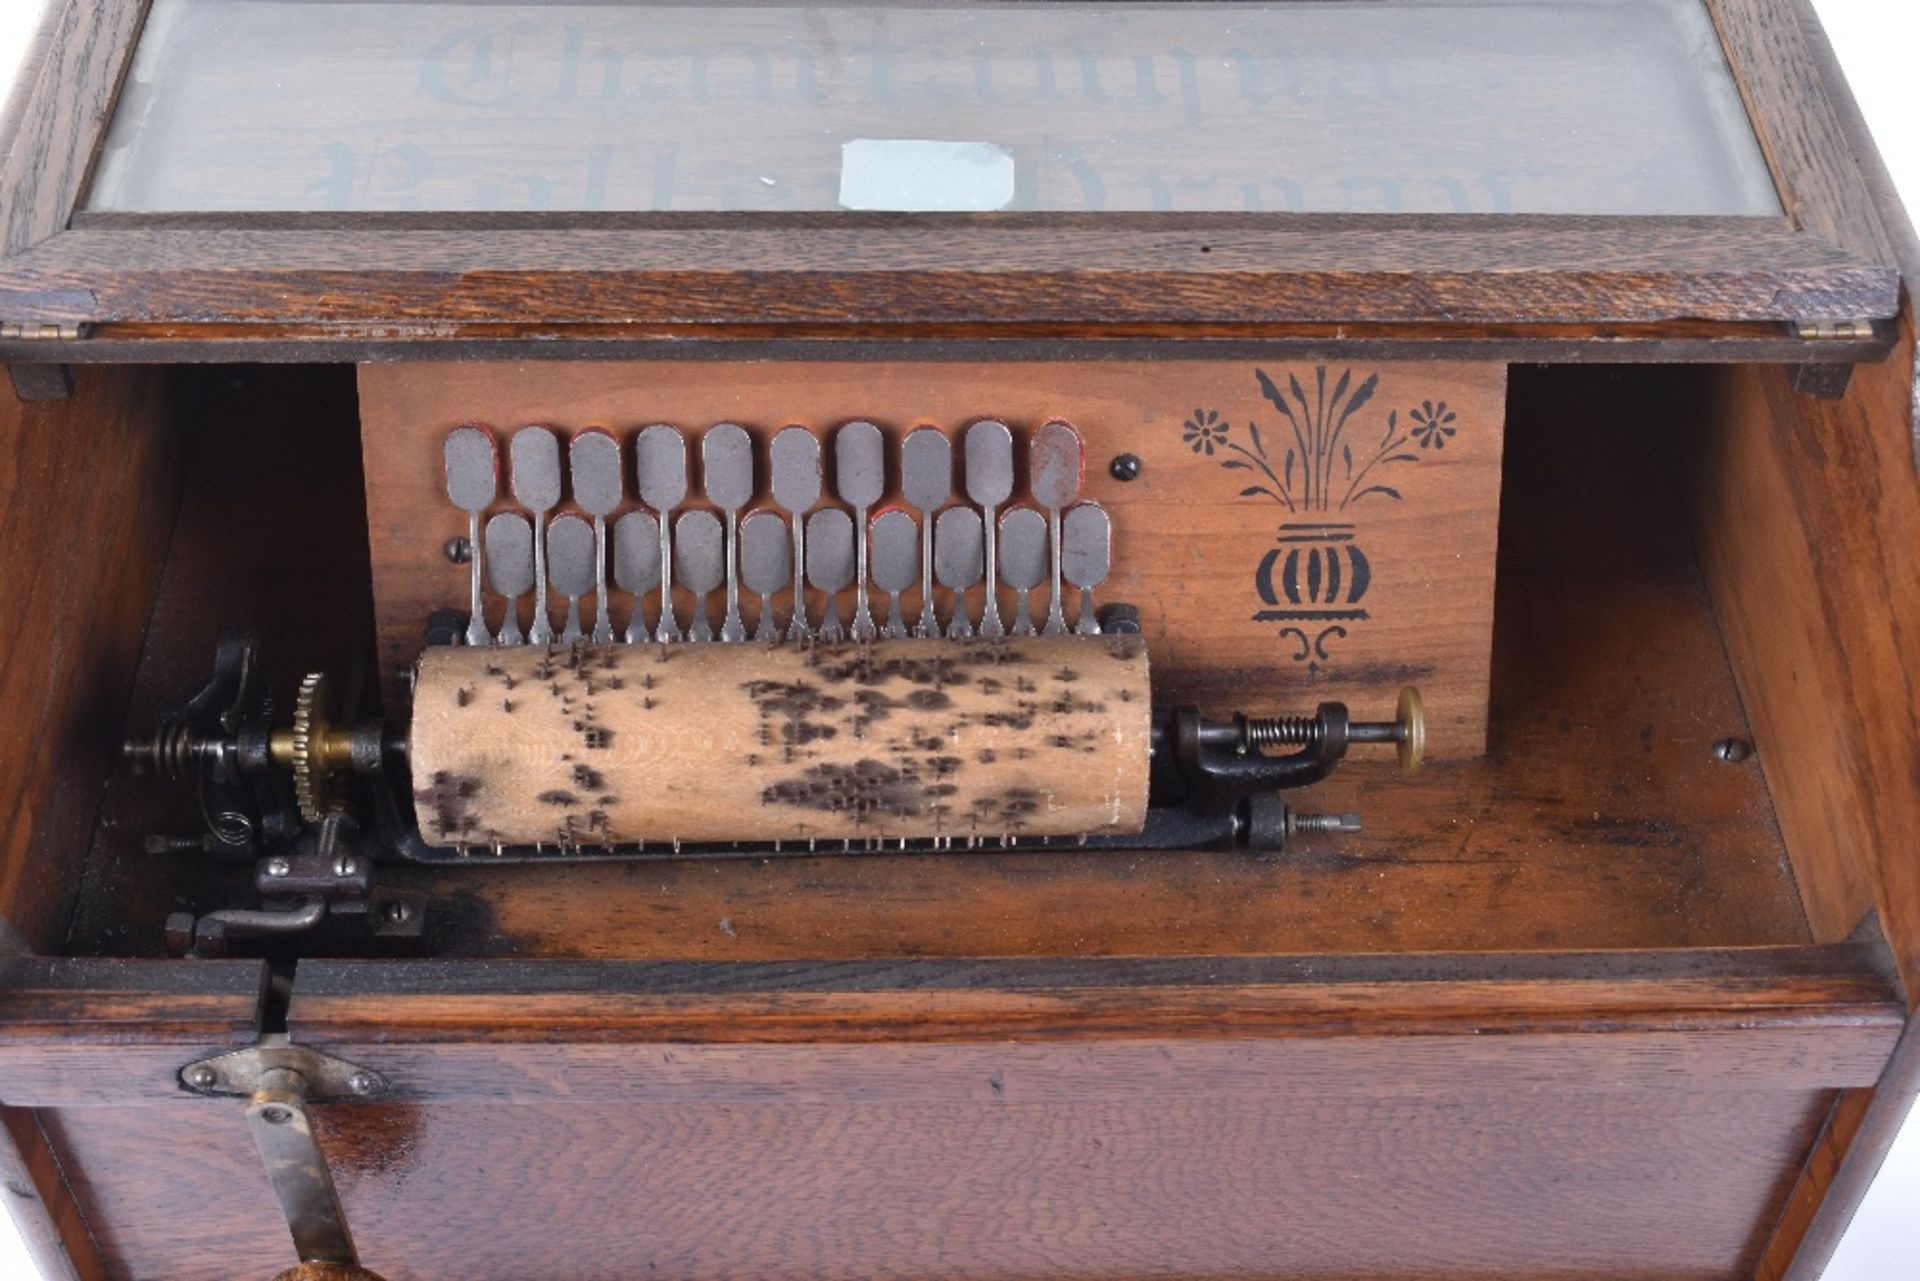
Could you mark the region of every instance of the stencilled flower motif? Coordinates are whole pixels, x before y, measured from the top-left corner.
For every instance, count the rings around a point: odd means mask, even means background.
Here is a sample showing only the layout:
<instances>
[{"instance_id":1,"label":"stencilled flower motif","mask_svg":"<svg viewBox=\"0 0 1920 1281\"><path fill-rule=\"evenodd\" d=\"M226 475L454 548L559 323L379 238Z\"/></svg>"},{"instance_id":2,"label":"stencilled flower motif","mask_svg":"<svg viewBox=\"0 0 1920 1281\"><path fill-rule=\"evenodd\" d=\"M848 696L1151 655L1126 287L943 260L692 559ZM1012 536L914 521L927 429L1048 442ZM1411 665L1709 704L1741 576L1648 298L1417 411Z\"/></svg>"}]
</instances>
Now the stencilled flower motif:
<instances>
[{"instance_id":1,"label":"stencilled flower motif","mask_svg":"<svg viewBox=\"0 0 1920 1281\"><path fill-rule=\"evenodd\" d=\"M1196 408L1183 425L1183 441L1189 445L1196 454L1214 455L1217 447L1228 444L1228 425L1221 421L1219 413L1215 410Z\"/></svg>"},{"instance_id":2,"label":"stencilled flower motif","mask_svg":"<svg viewBox=\"0 0 1920 1281\"><path fill-rule=\"evenodd\" d=\"M1409 416L1413 423L1412 434L1421 448L1437 450L1443 449L1447 440L1455 436L1457 432L1456 422L1457 416L1444 402L1423 401L1421 407L1409 411Z\"/></svg>"}]
</instances>

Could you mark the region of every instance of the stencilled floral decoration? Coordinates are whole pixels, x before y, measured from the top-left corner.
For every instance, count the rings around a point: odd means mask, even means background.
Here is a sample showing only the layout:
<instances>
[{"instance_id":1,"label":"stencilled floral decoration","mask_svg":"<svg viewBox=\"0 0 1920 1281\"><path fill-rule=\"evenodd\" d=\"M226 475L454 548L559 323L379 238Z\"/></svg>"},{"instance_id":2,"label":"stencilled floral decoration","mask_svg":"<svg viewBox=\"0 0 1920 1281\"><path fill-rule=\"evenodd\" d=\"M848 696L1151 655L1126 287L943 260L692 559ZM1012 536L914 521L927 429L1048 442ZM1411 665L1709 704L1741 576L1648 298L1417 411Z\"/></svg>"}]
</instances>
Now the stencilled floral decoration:
<instances>
[{"instance_id":1,"label":"stencilled floral decoration","mask_svg":"<svg viewBox=\"0 0 1920 1281\"><path fill-rule=\"evenodd\" d=\"M1409 411L1409 417L1413 423L1412 435L1422 449L1443 449L1447 440L1456 435L1455 423L1457 415L1443 402L1423 401L1421 407Z\"/></svg>"},{"instance_id":2,"label":"stencilled floral decoration","mask_svg":"<svg viewBox=\"0 0 1920 1281\"><path fill-rule=\"evenodd\" d=\"M1294 373L1287 373L1285 391L1263 369L1254 371L1262 395L1278 412L1290 436L1276 465L1258 421L1247 421L1247 444L1243 444L1217 410L1196 408L1182 425L1182 440L1197 454L1212 457L1222 453L1221 468L1255 473L1260 480L1241 489L1241 497L1265 496L1294 513L1344 511L1371 497L1398 501L1403 495L1389 480L1391 467L1420 463L1424 451L1440 451L1458 432L1457 414L1446 403L1427 400L1405 414L1390 409L1378 439L1354 448L1362 413L1373 400L1380 381L1377 373L1355 383L1352 369L1343 370L1329 387L1327 366L1313 371L1311 392Z\"/></svg>"},{"instance_id":3,"label":"stencilled floral decoration","mask_svg":"<svg viewBox=\"0 0 1920 1281\"><path fill-rule=\"evenodd\" d=\"M1216 447L1227 443L1228 428L1217 411L1196 408L1183 425L1183 440L1196 452L1211 456L1215 453Z\"/></svg>"}]
</instances>

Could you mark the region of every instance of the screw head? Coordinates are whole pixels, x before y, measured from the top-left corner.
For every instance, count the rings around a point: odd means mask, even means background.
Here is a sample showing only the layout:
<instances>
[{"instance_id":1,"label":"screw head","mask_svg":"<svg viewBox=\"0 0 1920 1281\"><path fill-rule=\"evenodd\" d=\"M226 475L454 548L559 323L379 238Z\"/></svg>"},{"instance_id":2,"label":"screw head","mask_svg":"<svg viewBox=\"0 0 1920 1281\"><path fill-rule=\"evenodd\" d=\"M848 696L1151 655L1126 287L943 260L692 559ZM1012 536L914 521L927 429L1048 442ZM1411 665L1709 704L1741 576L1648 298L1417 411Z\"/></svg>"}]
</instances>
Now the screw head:
<instances>
[{"instance_id":1,"label":"screw head","mask_svg":"<svg viewBox=\"0 0 1920 1281\"><path fill-rule=\"evenodd\" d=\"M268 860L265 869L267 875L271 877L284 877L290 874L291 868L290 863L284 858L276 857Z\"/></svg>"},{"instance_id":2,"label":"screw head","mask_svg":"<svg viewBox=\"0 0 1920 1281\"><path fill-rule=\"evenodd\" d=\"M292 1113L290 1109L279 1105L272 1105L262 1109L260 1115L262 1120L271 1125L284 1125L292 1120Z\"/></svg>"},{"instance_id":3,"label":"screw head","mask_svg":"<svg viewBox=\"0 0 1920 1281\"><path fill-rule=\"evenodd\" d=\"M349 1077L346 1084L350 1092L357 1095L368 1095L374 1093L378 1088L378 1080L369 1072L356 1072Z\"/></svg>"},{"instance_id":4,"label":"screw head","mask_svg":"<svg viewBox=\"0 0 1920 1281\"><path fill-rule=\"evenodd\" d=\"M1113 478L1122 482L1130 482L1139 476L1143 468L1142 460L1136 454L1124 453L1114 457L1110 462L1109 471Z\"/></svg>"},{"instance_id":5,"label":"screw head","mask_svg":"<svg viewBox=\"0 0 1920 1281\"><path fill-rule=\"evenodd\" d=\"M1736 737L1729 737L1716 742L1713 747L1713 753L1718 760L1728 763L1741 763L1750 758L1754 751L1752 743Z\"/></svg>"},{"instance_id":6,"label":"screw head","mask_svg":"<svg viewBox=\"0 0 1920 1281\"><path fill-rule=\"evenodd\" d=\"M218 1074L210 1066L200 1065L191 1069L186 1075L185 1080L188 1085L197 1090L209 1090L218 1084Z\"/></svg>"},{"instance_id":7,"label":"screw head","mask_svg":"<svg viewBox=\"0 0 1920 1281\"><path fill-rule=\"evenodd\" d=\"M360 870L360 865L355 857L344 855L335 860L333 867L334 875L342 877L352 877L358 874Z\"/></svg>"},{"instance_id":8,"label":"screw head","mask_svg":"<svg viewBox=\"0 0 1920 1281\"><path fill-rule=\"evenodd\" d=\"M466 536L456 536L448 540L443 547L443 554L448 561L455 564L466 564L472 560L472 546Z\"/></svg>"},{"instance_id":9,"label":"screw head","mask_svg":"<svg viewBox=\"0 0 1920 1281\"><path fill-rule=\"evenodd\" d=\"M386 916L389 921L396 924L404 923L412 917L412 910L408 903L403 900L395 900L387 905Z\"/></svg>"}]
</instances>

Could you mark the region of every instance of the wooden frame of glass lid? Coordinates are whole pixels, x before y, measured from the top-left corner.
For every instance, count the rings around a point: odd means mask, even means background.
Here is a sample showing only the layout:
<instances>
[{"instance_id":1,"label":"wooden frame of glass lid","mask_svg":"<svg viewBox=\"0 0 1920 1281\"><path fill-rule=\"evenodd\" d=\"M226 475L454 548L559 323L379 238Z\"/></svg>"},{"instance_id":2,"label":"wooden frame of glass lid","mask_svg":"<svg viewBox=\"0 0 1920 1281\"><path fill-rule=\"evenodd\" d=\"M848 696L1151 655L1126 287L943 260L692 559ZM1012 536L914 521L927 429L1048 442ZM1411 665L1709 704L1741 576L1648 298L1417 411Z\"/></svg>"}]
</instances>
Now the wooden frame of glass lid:
<instances>
[{"instance_id":1,"label":"wooden frame of glass lid","mask_svg":"<svg viewBox=\"0 0 1920 1281\"><path fill-rule=\"evenodd\" d=\"M1712 21L1679 21L1657 99L1678 140L1647 147L1661 117L1607 122L1647 93L1609 93L1600 55L1557 68L1555 93L1592 94L1601 116L1574 110L1551 120L1553 151L1497 172L1463 144L1458 178L1426 152L1474 129L1511 144L1503 120L1545 111L1492 66L1486 96L1466 103L1454 51L1402 58L1413 71L1383 71L1364 46L1379 5L1223 3L1182 10L1187 43L1223 58L1138 54L1163 6L1131 0L1104 7L1144 15L1091 53L1076 45L1080 5L983 3L957 11L1008 30L1013 54L957 72L937 45L955 11L912 4L831 11L861 30L907 31L886 49L907 70L880 86L880 53L853 71L770 63L767 47L717 43L651 66L607 31L597 60L547 40L547 83L514 85L487 61L508 39L540 40L512 7L484 9L486 26L412 32L418 75L375 64L355 86L375 124L403 117L427 142L356 161L340 103L267 93L248 77L244 32L229 58L168 59L168 33L237 0L60 0L18 91L0 263L0 320L95 341L33 350L63 360L167 358L169 339L240 358L346 358L406 339L410 353L560 333L605 347L659 338L1041 340L1388 340L1520 356L1549 347L1557 358L1842 361L1884 355L1899 297L1899 269L1803 30L1800 0L1578 0L1552 15L1639 29L1697 11ZM578 81L592 73L601 97L566 109L585 122L609 114L606 94L682 99L662 146L570 154L565 175L485 174L463 158L513 126L469 81L511 104L591 97ZM1092 104L1125 118L1107 151L1121 178L1092 190L1072 148L984 142L988 192L953 184L952 140L854 138L910 79L940 73L957 86L920 104L919 132L1021 130L1022 96L1044 93L1071 127L1087 128ZM840 155L816 157L799 182L693 155L702 139L723 147L796 112L816 112ZM1238 141L1277 101L1308 158L1300 164ZM1313 168L1366 126L1387 139L1369 159L1415 176ZM371 165L456 170L445 187L395 193ZM1262 55L1260 24L1310 22L1306 55ZM379 94L440 77L451 59L465 78L426 107ZM780 6L707 10L723 31L779 22ZM633 170L678 153L683 202ZM856 153L879 158L880 195L849 195ZM883 188L904 167L934 194L902 204ZM587 40L631 9L581 5ZM731 97L745 105L732 134L701 124ZM1465 10L1506 22L1533 7L1489 0ZM1181 146L1196 139L1210 176L1179 169ZM328 4L277 6L324 31ZM225 120L219 153L183 146ZM378 22L382 6L352 4L357 23ZM1728 171L1717 184L1692 172L1715 163Z\"/></svg>"}]
</instances>

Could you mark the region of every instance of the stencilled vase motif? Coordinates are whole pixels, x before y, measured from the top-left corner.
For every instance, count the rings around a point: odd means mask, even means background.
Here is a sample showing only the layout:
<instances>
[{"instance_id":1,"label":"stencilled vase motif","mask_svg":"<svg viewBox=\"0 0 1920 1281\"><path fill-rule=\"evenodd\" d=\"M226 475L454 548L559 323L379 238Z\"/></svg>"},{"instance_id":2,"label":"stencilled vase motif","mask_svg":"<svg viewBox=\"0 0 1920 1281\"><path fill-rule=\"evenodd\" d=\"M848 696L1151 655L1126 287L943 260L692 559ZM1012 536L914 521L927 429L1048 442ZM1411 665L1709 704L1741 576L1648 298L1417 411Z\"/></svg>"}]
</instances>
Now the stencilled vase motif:
<instances>
[{"instance_id":1,"label":"stencilled vase motif","mask_svg":"<svg viewBox=\"0 0 1920 1281\"><path fill-rule=\"evenodd\" d=\"M1280 625L1277 636L1292 647L1290 657L1316 675L1333 660L1332 646L1349 635L1349 627L1371 617L1364 603L1374 579L1374 563L1363 547L1359 517L1367 504L1403 501L1394 473L1445 447L1458 431L1457 414L1443 402L1426 400L1406 413L1388 409L1377 437L1365 424L1380 381L1376 373L1356 382L1353 369L1344 370L1329 384L1326 366L1313 370L1311 391L1294 372L1285 374L1285 390L1264 370L1254 372L1261 393L1279 414L1284 433L1273 454L1258 421L1248 419L1244 444L1217 410L1198 409L1182 424L1183 440L1195 453L1216 458L1223 469L1248 473L1240 497L1270 500L1295 518L1279 524L1274 545L1264 553L1252 576L1262 606L1253 621ZM1345 520L1310 519L1316 516L1347 516Z\"/></svg>"}]
</instances>

